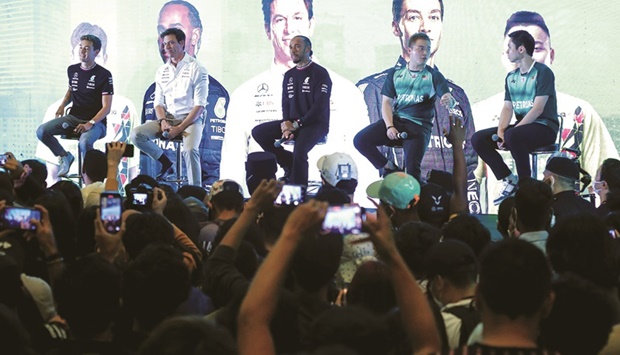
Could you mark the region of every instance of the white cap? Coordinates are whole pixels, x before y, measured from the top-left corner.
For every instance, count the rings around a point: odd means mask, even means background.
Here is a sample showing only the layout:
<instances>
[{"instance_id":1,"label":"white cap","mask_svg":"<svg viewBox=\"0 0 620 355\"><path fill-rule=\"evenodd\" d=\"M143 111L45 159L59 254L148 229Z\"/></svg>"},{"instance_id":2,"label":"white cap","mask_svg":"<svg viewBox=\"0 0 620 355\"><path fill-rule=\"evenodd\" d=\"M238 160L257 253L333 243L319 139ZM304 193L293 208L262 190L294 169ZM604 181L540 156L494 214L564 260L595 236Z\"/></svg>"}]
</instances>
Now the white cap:
<instances>
[{"instance_id":1,"label":"white cap","mask_svg":"<svg viewBox=\"0 0 620 355\"><path fill-rule=\"evenodd\" d=\"M322 156L317 162L317 166L324 180L330 185L335 187L337 183L343 180L349 180L354 179L358 180L358 170L356 165L351 156L345 153L332 153L334 154Z\"/></svg>"}]
</instances>

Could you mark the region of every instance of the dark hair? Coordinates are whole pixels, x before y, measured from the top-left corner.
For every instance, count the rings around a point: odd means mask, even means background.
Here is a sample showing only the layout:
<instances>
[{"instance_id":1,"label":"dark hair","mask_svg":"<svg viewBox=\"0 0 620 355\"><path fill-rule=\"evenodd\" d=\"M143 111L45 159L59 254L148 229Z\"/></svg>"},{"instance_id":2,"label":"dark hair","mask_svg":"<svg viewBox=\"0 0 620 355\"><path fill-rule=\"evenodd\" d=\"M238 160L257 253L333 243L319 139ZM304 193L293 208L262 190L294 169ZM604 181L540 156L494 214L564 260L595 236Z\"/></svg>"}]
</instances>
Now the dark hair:
<instances>
[{"instance_id":1,"label":"dark hair","mask_svg":"<svg viewBox=\"0 0 620 355\"><path fill-rule=\"evenodd\" d=\"M116 318L120 307L121 287L121 276L119 271L99 254L93 253L82 258L69 265L65 270L54 288L59 313L69 324L72 331L78 338L85 339L91 338L107 330Z\"/></svg>"},{"instance_id":2,"label":"dark hair","mask_svg":"<svg viewBox=\"0 0 620 355\"><path fill-rule=\"evenodd\" d=\"M185 185L178 189L177 194L184 199L190 197L194 197L200 201L204 201L207 194L207 192L203 187L191 185Z\"/></svg>"},{"instance_id":3,"label":"dark hair","mask_svg":"<svg viewBox=\"0 0 620 355\"><path fill-rule=\"evenodd\" d=\"M0 342L2 345L2 349L12 354L27 355L40 354L34 351L29 333L21 322L17 314L4 304L0 303Z\"/></svg>"},{"instance_id":4,"label":"dark hair","mask_svg":"<svg viewBox=\"0 0 620 355\"><path fill-rule=\"evenodd\" d=\"M225 328L213 325L201 317L191 316L186 317L177 317L166 320L156 327L140 348L139 354L150 355L168 355L185 354L189 355L193 354L226 355L237 353L235 342L231 335Z\"/></svg>"},{"instance_id":5,"label":"dark hair","mask_svg":"<svg viewBox=\"0 0 620 355\"><path fill-rule=\"evenodd\" d=\"M555 272L559 273L572 272L604 288L611 288L617 284L618 276L618 268L614 259L615 250L613 241L603 221L596 216L588 214L578 214L562 220L552 229L547 241L546 248L548 257Z\"/></svg>"},{"instance_id":6,"label":"dark hair","mask_svg":"<svg viewBox=\"0 0 620 355\"><path fill-rule=\"evenodd\" d=\"M23 166L28 165L32 170L29 176L31 176L38 185L44 187L42 188L47 188L46 180L48 173L46 165L40 161L35 159L28 159L21 162Z\"/></svg>"},{"instance_id":7,"label":"dark hair","mask_svg":"<svg viewBox=\"0 0 620 355\"><path fill-rule=\"evenodd\" d=\"M171 245L175 243L174 238L174 231L172 226L164 217L152 212L146 212L142 213L136 213L129 216L125 222L125 233L123 233L122 240L124 246L130 259L135 259L144 248L151 244L162 244Z\"/></svg>"},{"instance_id":8,"label":"dark hair","mask_svg":"<svg viewBox=\"0 0 620 355\"><path fill-rule=\"evenodd\" d=\"M10 308L16 308L23 297L22 290L22 282L20 276L20 268L16 260L12 257L1 251L0 256L0 286L2 290L0 293L0 304L4 304Z\"/></svg>"},{"instance_id":9,"label":"dark hair","mask_svg":"<svg viewBox=\"0 0 620 355\"><path fill-rule=\"evenodd\" d=\"M613 158L609 158L604 160L600 167L600 181L605 181L610 189L620 187L620 160Z\"/></svg>"},{"instance_id":10,"label":"dark hair","mask_svg":"<svg viewBox=\"0 0 620 355\"><path fill-rule=\"evenodd\" d=\"M539 230L548 229L551 218L553 194L550 186L541 181L530 178L527 178L519 183L519 187L515 195L515 208L517 212L517 224L532 230Z\"/></svg>"},{"instance_id":11,"label":"dark hair","mask_svg":"<svg viewBox=\"0 0 620 355\"><path fill-rule=\"evenodd\" d=\"M486 246L491 243L491 235L489 230L474 215L458 215L446 224L443 229L443 236L445 240L450 239L459 240L465 243L471 247L477 257L478 257Z\"/></svg>"},{"instance_id":12,"label":"dark hair","mask_svg":"<svg viewBox=\"0 0 620 355\"><path fill-rule=\"evenodd\" d=\"M214 208L218 213L224 210L233 210L239 213L242 211L244 204L244 200L243 196L237 191L222 191L211 197L210 201Z\"/></svg>"},{"instance_id":13,"label":"dark hair","mask_svg":"<svg viewBox=\"0 0 620 355\"><path fill-rule=\"evenodd\" d=\"M402 9L404 0L393 0L392 5L392 10L393 22L398 23L402 17ZM438 0L438 1L440 5L441 19L443 22L444 13L444 9L443 0Z\"/></svg>"},{"instance_id":14,"label":"dark hair","mask_svg":"<svg viewBox=\"0 0 620 355\"><path fill-rule=\"evenodd\" d=\"M567 355L598 354L607 343L609 335L616 321L615 317L616 311L611 299L603 290L586 280L570 273L560 276L552 285L555 296L553 307L547 318L542 321L541 328L542 338L545 348L551 352Z\"/></svg>"},{"instance_id":15,"label":"dark hair","mask_svg":"<svg viewBox=\"0 0 620 355\"><path fill-rule=\"evenodd\" d=\"M66 198L72 213L72 215L76 220L82 212L84 205L84 203L81 191L77 184L70 180L60 180L50 187L50 190L56 191L62 193Z\"/></svg>"},{"instance_id":16,"label":"dark hair","mask_svg":"<svg viewBox=\"0 0 620 355\"><path fill-rule=\"evenodd\" d=\"M179 43L183 42L184 43L186 38L185 34L181 29L175 28L168 28L161 33L160 36L161 39L164 39L164 37L170 35L174 35L176 39Z\"/></svg>"},{"instance_id":17,"label":"dark hair","mask_svg":"<svg viewBox=\"0 0 620 355\"><path fill-rule=\"evenodd\" d=\"M82 257L94 252L95 252L95 235L94 220L97 215L97 210L98 206L90 206L83 209L77 220L76 227L76 258Z\"/></svg>"},{"instance_id":18,"label":"dark hair","mask_svg":"<svg viewBox=\"0 0 620 355\"><path fill-rule=\"evenodd\" d=\"M509 238L508 230L510 222L510 216L515 203L515 196L509 196L501 202L498 209L497 224L497 228L501 235L505 238Z\"/></svg>"},{"instance_id":19,"label":"dark hair","mask_svg":"<svg viewBox=\"0 0 620 355\"><path fill-rule=\"evenodd\" d=\"M532 35L526 31L522 30L517 31L513 32L508 35L511 40L514 44L516 49L520 47L520 46L524 46L526 51L529 56L532 56L534 51L535 45L535 41Z\"/></svg>"},{"instance_id":20,"label":"dark hair","mask_svg":"<svg viewBox=\"0 0 620 355\"><path fill-rule=\"evenodd\" d=\"M107 42L107 36L104 30L100 26L91 24L87 22L82 22L76 26L71 36L71 47L72 49L79 45L80 41L83 40L85 35L91 35L99 40L99 48L103 48L103 53L106 54ZM91 39L86 39L88 40L94 43ZM94 46L95 50L99 49Z\"/></svg>"},{"instance_id":21,"label":"dark hair","mask_svg":"<svg viewBox=\"0 0 620 355\"><path fill-rule=\"evenodd\" d=\"M313 55L312 46L311 40L306 36L301 35L297 35L293 38L297 37L301 39L302 39L303 43L304 43L304 47L309 47L310 50L309 55L311 57Z\"/></svg>"},{"instance_id":22,"label":"dark hair","mask_svg":"<svg viewBox=\"0 0 620 355\"><path fill-rule=\"evenodd\" d=\"M533 25L539 27L550 37L550 32L545 22L543 17L537 12L525 11L519 11L512 14L507 21L504 33L505 37L513 27L520 26L526 26Z\"/></svg>"},{"instance_id":23,"label":"dark hair","mask_svg":"<svg viewBox=\"0 0 620 355\"><path fill-rule=\"evenodd\" d=\"M430 43L431 41L429 37L426 33L420 32L414 34L409 38L407 43L409 48L413 46L417 41L421 39L426 41Z\"/></svg>"},{"instance_id":24,"label":"dark hair","mask_svg":"<svg viewBox=\"0 0 620 355\"><path fill-rule=\"evenodd\" d=\"M480 261L480 268L478 289L484 303L493 313L507 316L513 320L521 316L531 316L540 310L551 291L551 272L546 258L542 251L531 243L515 238L509 238L492 244L483 252Z\"/></svg>"},{"instance_id":25,"label":"dark hair","mask_svg":"<svg viewBox=\"0 0 620 355\"><path fill-rule=\"evenodd\" d=\"M165 194L166 194L167 202L163 212L164 216L173 224L181 230L195 243L200 232L200 225L190 209L183 201L180 196L175 193L172 187L165 185L161 187Z\"/></svg>"},{"instance_id":26,"label":"dark hair","mask_svg":"<svg viewBox=\"0 0 620 355\"><path fill-rule=\"evenodd\" d=\"M347 295L347 304L359 306L378 315L384 314L396 306L396 299L388 269L382 262L374 261L367 261L358 268L349 285Z\"/></svg>"},{"instance_id":27,"label":"dark hair","mask_svg":"<svg viewBox=\"0 0 620 355\"><path fill-rule=\"evenodd\" d=\"M389 349L391 349L389 331L387 325L380 318L361 308L357 307L332 307L317 317L310 328L308 337L310 351L323 346L334 345L343 345L354 350L360 355L383 354L390 353Z\"/></svg>"},{"instance_id":28,"label":"dark hair","mask_svg":"<svg viewBox=\"0 0 620 355\"><path fill-rule=\"evenodd\" d=\"M417 279L422 279L426 278L426 269L424 261L427 253L429 249L440 241L441 237L441 230L438 228L429 224L421 222L409 222L400 227L395 234L395 240L397 248L411 271Z\"/></svg>"},{"instance_id":29,"label":"dark hair","mask_svg":"<svg viewBox=\"0 0 620 355\"><path fill-rule=\"evenodd\" d=\"M144 329L150 330L175 311L179 305L187 299L190 288L190 273L184 262L181 252L168 245L148 245L139 255L124 274L123 299L127 309Z\"/></svg>"},{"instance_id":30,"label":"dark hair","mask_svg":"<svg viewBox=\"0 0 620 355\"><path fill-rule=\"evenodd\" d=\"M339 188L326 185L322 185L314 197L314 199L324 202L328 202L330 206L349 204L351 201L350 197L348 196L346 192Z\"/></svg>"},{"instance_id":31,"label":"dark hair","mask_svg":"<svg viewBox=\"0 0 620 355\"><path fill-rule=\"evenodd\" d=\"M343 248L343 242L341 234L328 234L324 235L318 235L306 236L300 243L292 263L292 269L295 276L295 280L298 285L307 292L312 293L317 291L330 282L333 278L339 267Z\"/></svg>"},{"instance_id":32,"label":"dark hair","mask_svg":"<svg viewBox=\"0 0 620 355\"><path fill-rule=\"evenodd\" d=\"M96 51L100 50L102 45L101 40L96 36L91 34L87 34L80 37L80 40L90 41L93 45L93 49Z\"/></svg>"},{"instance_id":33,"label":"dark hair","mask_svg":"<svg viewBox=\"0 0 620 355\"><path fill-rule=\"evenodd\" d=\"M105 153L95 149L93 149L86 152L83 159L83 171L91 180L96 181L103 182L107 175L107 157Z\"/></svg>"},{"instance_id":34,"label":"dark hair","mask_svg":"<svg viewBox=\"0 0 620 355\"><path fill-rule=\"evenodd\" d=\"M267 25L269 30L271 30L271 4L272 4L274 0L262 0L262 8L264 20L264 24ZM313 0L303 0L305 5L308 12L308 19L312 19L313 17Z\"/></svg>"},{"instance_id":35,"label":"dark hair","mask_svg":"<svg viewBox=\"0 0 620 355\"><path fill-rule=\"evenodd\" d=\"M44 194L38 197L33 203L40 204L48 210L51 223L59 251L66 261L72 261L75 256L76 232L76 225L71 206L63 193L53 190L47 190Z\"/></svg>"}]
</instances>

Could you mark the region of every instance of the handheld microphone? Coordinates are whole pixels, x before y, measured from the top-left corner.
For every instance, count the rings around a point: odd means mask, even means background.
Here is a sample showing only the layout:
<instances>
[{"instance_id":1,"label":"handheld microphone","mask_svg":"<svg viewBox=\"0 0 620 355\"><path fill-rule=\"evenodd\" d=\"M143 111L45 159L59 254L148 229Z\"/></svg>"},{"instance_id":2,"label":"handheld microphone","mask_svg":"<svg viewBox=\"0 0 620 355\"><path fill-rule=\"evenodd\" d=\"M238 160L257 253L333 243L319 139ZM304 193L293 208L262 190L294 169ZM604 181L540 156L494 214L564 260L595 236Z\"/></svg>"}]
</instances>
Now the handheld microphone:
<instances>
[{"instance_id":1,"label":"handheld microphone","mask_svg":"<svg viewBox=\"0 0 620 355\"><path fill-rule=\"evenodd\" d=\"M278 148L281 147L282 144L288 140L287 138L283 137L278 140L274 142L274 147Z\"/></svg>"},{"instance_id":2,"label":"handheld microphone","mask_svg":"<svg viewBox=\"0 0 620 355\"><path fill-rule=\"evenodd\" d=\"M162 137L168 139L170 135L169 132L170 131L163 131L162 133Z\"/></svg>"},{"instance_id":3,"label":"handheld microphone","mask_svg":"<svg viewBox=\"0 0 620 355\"><path fill-rule=\"evenodd\" d=\"M408 138L408 133L406 132L400 132L396 135L397 139L404 139Z\"/></svg>"},{"instance_id":4,"label":"handheld microphone","mask_svg":"<svg viewBox=\"0 0 620 355\"><path fill-rule=\"evenodd\" d=\"M491 138L492 138L493 141L498 142L503 142L503 141L497 134L493 134Z\"/></svg>"}]
</instances>

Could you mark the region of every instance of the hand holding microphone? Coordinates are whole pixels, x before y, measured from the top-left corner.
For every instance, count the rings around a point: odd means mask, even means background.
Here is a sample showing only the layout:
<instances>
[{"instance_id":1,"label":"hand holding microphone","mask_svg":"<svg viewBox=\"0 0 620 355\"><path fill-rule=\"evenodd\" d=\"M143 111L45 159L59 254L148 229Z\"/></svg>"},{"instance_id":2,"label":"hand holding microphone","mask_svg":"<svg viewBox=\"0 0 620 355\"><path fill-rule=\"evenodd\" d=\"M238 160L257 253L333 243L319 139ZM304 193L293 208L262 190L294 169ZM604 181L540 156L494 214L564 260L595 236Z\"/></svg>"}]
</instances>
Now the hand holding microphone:
<instances>
[{"instance_id":1,"label":"hand holding microphone","mask_svg":"<svg viewBox=\"0 0 620 355\"><path fill-rule=\"evenodd\" d=\"M503 137L501 137L497 134L493 134L491 138L493 141L497 143L498 149L504 150L505 149Z\"/></svg>"},{"instance_id":2,"label":"hand holding microphone","mask_svg":"<svg viewBox=\"0 0 620 355\"><path fill-rule=\"evenodd\" d=\"M282 146L283 143L294 137L293 131L287 130L291 133L287 136L284 136L278 140L274 142L274 147L278 148ZM283 133L286 132L285 130Z\"/></svg>"}]
</instances>

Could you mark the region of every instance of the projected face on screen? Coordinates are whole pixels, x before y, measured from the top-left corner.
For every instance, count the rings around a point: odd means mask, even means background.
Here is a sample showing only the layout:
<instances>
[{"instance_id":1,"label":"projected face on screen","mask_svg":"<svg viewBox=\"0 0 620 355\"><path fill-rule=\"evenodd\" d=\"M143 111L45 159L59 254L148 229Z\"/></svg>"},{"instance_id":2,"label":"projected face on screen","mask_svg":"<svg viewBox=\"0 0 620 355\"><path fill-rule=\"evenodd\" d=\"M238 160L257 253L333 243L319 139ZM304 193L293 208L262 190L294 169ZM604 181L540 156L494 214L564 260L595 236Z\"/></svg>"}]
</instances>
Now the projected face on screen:
<instances>
[{"instance_id":1,"label":"projected face on screen","mask_svg":"<svg viewBox=\"0 0 620 355\"><path fill-rule=\"evenodd\" d=\"M403 55L407 50L407 43L409 38L414 34L419 32L423 32L427 34L431 40L431 58L439 47L443 30L443 26L441 16L441 8L439 0L403 0L400 21L397 23L393 23L393 30L395 35L400 37L401 45L403 49Z\"/></svg>"},{"instance_id":2,"label":"projected face on screen","mask_svg":"<svg viewBox=\"0 0 620 355\"><path fill-rule=\"evenodd\" d=\"M270 23L265 25L267 36L271 41L274 49L275 62L280 63L285 63L290 67L294 66L291 60L289 46L290 40L297 35L312 36L314 22L309 17L308 9L305 4L304 0L273 0L270 6Z\"/></svg>"},{"instance_id":3,"label":"projected face on screen","mask_svg":"<svg viewBox=\"0 0 620 355\"><path fill-rule=\"evenodd\" d=\"M550 39L544 30L538 26L534 25L519 25L511 28L508 33L509 34L519 30L524 30L531 34L535 41L535 46L533 55L533 59L538 62L550 66L553 62L555 53L553 48L551 48ZM502 58L502 60L508 71L514 70L517 67L507 59L504 51ZM507 46L509 41L508 35L506 35L504 41L505 46Z\"/></svg>"},{"instance_id":4,"label":"projected face on screen","mask_svg":"<svg viewBox=\"0 0 620 355\"><path fill-rule=\"evenodd\" d=\"M71 37L72 53L71 63L77 63L81 61L81 53L80 46L82 42L80 38L84 35L91 34L97 36L101 40L102 46L95 58L95 62L100 65L105 65L108 59L107 50L107 36L104 30L99 26L86 22L84 22L77 25L73 32Z\"/></svg>"},{"instance_id":5,"label":"projected face on screen","mask_svg":"<svg viewBox=\"0 0 620 355\"><path fill-rule=\"evenodd\" d=\"M185 52L194 58L199 52L202 30L202 25L197 10L190 4L185 2L175 3L164 5L160 11L157 29L159 34L169 28L177 28L182 30L186 34L185 47ZM168 61L168 56L163 47L162 39L158 37L158 46L161 57L164 62Z\"/></svg>"}]
</instances>

